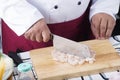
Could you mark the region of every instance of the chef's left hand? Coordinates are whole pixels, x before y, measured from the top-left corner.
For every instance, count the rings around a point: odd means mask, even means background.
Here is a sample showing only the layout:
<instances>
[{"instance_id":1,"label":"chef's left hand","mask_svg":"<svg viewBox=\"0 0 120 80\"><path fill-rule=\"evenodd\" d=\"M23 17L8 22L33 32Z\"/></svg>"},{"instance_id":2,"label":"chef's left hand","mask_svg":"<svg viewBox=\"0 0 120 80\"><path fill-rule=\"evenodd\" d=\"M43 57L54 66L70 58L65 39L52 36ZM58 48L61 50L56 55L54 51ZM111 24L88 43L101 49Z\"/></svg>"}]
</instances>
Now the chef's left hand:
<instances>
[{"instance_id":1,"label":"chef's left hand","mask_svg":"<svg viewBox=\"0 0 120 80\"><path fill-rule=\"evenodd\" d=\"M114 28L116 22L114 18L111 16L105 13L98 13L94 15L91 20L91 28L94 35L96 39L106 39L110 37Z\"/></svg>"}]
</instances>

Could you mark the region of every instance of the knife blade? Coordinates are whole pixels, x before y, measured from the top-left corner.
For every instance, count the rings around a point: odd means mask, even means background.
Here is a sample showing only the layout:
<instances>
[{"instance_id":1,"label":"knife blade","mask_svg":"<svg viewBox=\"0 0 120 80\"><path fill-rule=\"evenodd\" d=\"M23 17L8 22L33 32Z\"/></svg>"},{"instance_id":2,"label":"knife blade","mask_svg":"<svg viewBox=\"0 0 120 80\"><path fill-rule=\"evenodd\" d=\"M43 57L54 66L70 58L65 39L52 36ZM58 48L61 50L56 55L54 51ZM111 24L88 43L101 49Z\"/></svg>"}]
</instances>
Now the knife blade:
<instances>
[{"instance_id":1,"label":"knife blade","mask_svg":"<svg viewBox=\"0 0 120 80\"><path fill-rule=\"evenodd\" d=\"M61 51L61 52L73 55L78 56L82 58L89 58L87 57L91 58L92 56L90 52L90 50L88 46L84 44L79 43L66 38L53 34L52 33L53 46L56 50Z\"/></svg>"}]
</instances>

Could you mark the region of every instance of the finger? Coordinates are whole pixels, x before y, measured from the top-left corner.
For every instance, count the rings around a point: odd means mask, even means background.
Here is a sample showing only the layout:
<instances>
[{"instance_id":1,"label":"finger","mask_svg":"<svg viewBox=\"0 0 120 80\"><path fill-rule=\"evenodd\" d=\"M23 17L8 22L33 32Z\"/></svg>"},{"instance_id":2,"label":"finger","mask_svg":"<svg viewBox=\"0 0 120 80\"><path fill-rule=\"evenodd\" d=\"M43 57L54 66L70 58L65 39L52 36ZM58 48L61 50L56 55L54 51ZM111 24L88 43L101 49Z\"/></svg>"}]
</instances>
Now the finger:
<instances>
[{"instance_id":1,"label":"finger","mask_svg":"<svg viewBox=\"0 0 120 80\"><path fill-rule=\"evenodd\" d=\"M106 38L109 38L110 37L115 26L115 20L114 19L112 20L108 20L108 22L106 34Z\"/></svg>"},{"instance_id":2,"label":"finger","mask_svg":"<svg viewBox=\"0 0 120 80\"><path fill-rule=\"evenodd\" d=\"M24 35L25 38L29 40L30 38L30 33L28 32L27 31Z\"/></svg>"},{"instance_id":3,"label":"finger","mask_svg":"<svg viewBox=\"0 0 120 80\"><path fill-rule=\"evenodd\" d=\"M105 39L106 35L107 23L108 22L107 19L103 19L105 18L101 19L100 28L100 37L101 39Z\"/></svg>"},{"instance_id":4,"label":"finger","mask_svg":"<svg viewBox=\"0 0 120 80\"><path fill-rule=\"evenodd\" d=\"M42 35L40 31L39 33L37 33L35 37L37 42L39 42L43 41Z\"/></svg>"},{"instance_id":5,"label":"finger","mask_svg":"<svg viewBox=\"0 0 120 80\"><path fill-rule=\"evenodd\" d=\"M91 22L91 28L92 32L96 39L98 39L98 35L95 29L95 27Z\"/></svg>"},{"instance_id":6,"label":"finger","mask_svg":"<svg viewBox=\"0 0 120 80\"><path fill-rule=\"evenodd\" d=\"M46 42L48 42L50 38L50 32L46 30L42 32L43 41Z\"/></svg>"},{"instance_id":7,"label":"finger","mask_svg":"<svg viewBox=\"0 0 120 80\"><path fill-rule=\"evenodd\" d=\"M100 20L101 22L100 18L93 18L92 21L92 27L93 25L92 29L94 34L97 39L100 37L100 26L99 28L100 24Z\"/></svg>"},{"instance_id":8,"label":"finger","mask_svg":"<svg viewBox=\"0 0 120 80\"><path fill-rule=\"evenodd\" d=\"M30 35L30 40L35 41L36 39L35 40L35 35L33 34Z\"/></svg>"}]
</instances>

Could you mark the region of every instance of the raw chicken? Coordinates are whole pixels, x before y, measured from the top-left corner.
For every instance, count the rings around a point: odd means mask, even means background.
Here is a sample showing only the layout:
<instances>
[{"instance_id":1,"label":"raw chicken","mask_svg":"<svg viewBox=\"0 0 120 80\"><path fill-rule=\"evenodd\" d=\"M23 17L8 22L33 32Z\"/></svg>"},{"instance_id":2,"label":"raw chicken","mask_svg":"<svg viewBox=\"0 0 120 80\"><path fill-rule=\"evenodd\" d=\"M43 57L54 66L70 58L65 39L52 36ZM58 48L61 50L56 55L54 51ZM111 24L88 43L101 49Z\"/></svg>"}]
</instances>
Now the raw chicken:
<instances>
[{"instance_id":1,"label":"raw chicken","mask_svg":"<svg viewBox=\"0 0 120 80\"><path fill-rule=\"evenodd\" d=\"M76 42L62 37L52 34L53 38L52 37L53 41L53 45L54 49L52 52L53 59L60 62L66 62L73 65L79 64L83 64L85 62L93 63L95 60L95 52L92 51L88 45Z\"/></svg>"},{"instance_id":2,"label":"raw chicken","mask_svg":"<svg viewBox=\"0 0 120 80\"><path fill-rule=\"evenodd\" d=\"M91 56L93 57L84 57L73 55L68 53L62 52L58 50L54 49L51 54L52 54L53 60L61 62L66 62L72 65L83 64L85 62L93 63L95 60L95 52L94 52L91 50L89 51Z\"/></svg>"}]
</instances>

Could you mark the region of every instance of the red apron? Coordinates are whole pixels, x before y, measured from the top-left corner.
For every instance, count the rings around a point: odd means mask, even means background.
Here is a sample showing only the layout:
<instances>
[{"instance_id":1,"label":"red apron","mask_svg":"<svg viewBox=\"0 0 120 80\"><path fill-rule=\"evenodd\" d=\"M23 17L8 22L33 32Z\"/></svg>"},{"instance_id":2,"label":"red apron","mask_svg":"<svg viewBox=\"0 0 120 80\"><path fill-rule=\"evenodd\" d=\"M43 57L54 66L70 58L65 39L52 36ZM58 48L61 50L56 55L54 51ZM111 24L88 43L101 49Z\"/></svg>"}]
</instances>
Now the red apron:
<instances>
[{"instance_id":1,"label":"red apron","mask_svg":"<svg viewBox=\"0 0 120 80\"><path fill-rule=\"evenodd\" d=\"M90 27L89 18L89 9L90 5L83 15L78 18L74 20L62 23L52 24L48 24L49 28L51 32L60 36L62 36L69 39L76 41L82 41L92 39L95 37L92 34ZM26 51L34 49L41 48L45 47L52 46L52 41L46 42L47 43L42 42L38 42L32 41L25 39L25 38L22 34L21 36L17 36L17 34L12 31L2 19L2 43L3 51L6 55L7 54L10 52L16 52L18 50L22 51Z\"/></svg>"}]
</instances>

